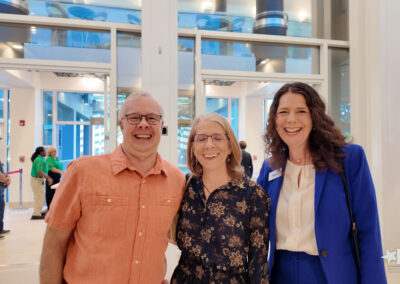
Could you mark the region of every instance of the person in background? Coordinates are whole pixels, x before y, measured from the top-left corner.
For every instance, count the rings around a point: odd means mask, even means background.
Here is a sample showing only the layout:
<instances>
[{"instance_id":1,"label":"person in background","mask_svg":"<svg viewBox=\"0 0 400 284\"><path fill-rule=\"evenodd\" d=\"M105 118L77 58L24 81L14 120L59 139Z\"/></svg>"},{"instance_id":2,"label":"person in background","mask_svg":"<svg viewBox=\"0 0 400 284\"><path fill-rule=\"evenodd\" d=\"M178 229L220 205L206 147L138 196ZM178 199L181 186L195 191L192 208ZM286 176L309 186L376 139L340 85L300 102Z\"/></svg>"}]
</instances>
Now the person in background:
<instances>
[{"instance_id":1,"label":"person in background","mask_svg":"<svg viewBox=\"0 0 400 284\"><path fill-rule=\"evenodd\" d=\"M82 157L70 163L58 187L45 221L48 223L44 239L40 268L40 280L42 284L75 283L95 284L108 283L163 283L166 267L164 257L168 242L168 232L173 219L177 212L183 195L185 180L183 172L176 167L161 158L157 151L160 142L163 125L163 111L161 105L148 93L141 92L130 96L126 99L119 112L119 123L124 141L110 154Z\"/></svg>"},{"instance_id":2,"label":"person in background","mask_svg":"<svg viewBox=\"0 0 400 284\"><path fill-rule=\"evenodd\" d=\"M46 151L44 147L40 146L41 147L37 147L31 157L32 164L31 177L31 186L33 191L34 197L34 210L32 215L31 220L35 220L44 219L44 214L42 211L44 200L44 183L43 178L51 185L53 181L52 182L52 178L47 175L46 162L45 164L44 158L46 155Z\"/></svg>"},{"instance_id":3,"label":"person in background","mask_svg":"<svg viewBox=\"0 0 400 284\"><path fill-rule=\"evenodd\" d=\"M241 164L243 167L246 175L250 178L252 177L253 171L253 166L251 154L246 151L245 150L247 146L247 143L244 141L240 141L239 144L240 148L242 152L242 157Z\"/></svg>"},{"instance_id":4,"label":"person in background","mask_svg":"<svg viewBox=\"0 0 400 284\"><path fill-rule=\"evenodd\" d=\"M318 93L307 84L298 82L285 85L279 89L275 95L271 106L265 135L266 151L270 156L264 163L257 181L271 196L270 228L271 244L269 263L271 274L271 283L287 284L291 283L310 284L339 283L343 284L366 283L382 284L386 282L378 214L375 191L365 154L361 146L347 143L341 131L327 114L325 105ZM349 188L352 210L358 229L358 241L360 252L361 269L359 272L352 241L350 217L342 175L343 173Z\"/></svg>"},{"instance_id":5,"label":"person in background","mask_svg":"<svg viewBox=\"0 0 400 284\"><path fill-rule=\"evenodd\" d=\"M0 239L3 239L6 234L10 233L10 230L8 230L4 229L4 216L5 206L4 193L6 189L10 184L11 183L11 179L5 172L3 163L0 162Z\"/></svg>"},{"instance_id":6,"label":"person in background","mask_svg":"<svg viewBox=\"0 0 400 284\"><path fill-rule=\"evenodd\" d=\"M58 184L60 181L61 175L64 175L63 166L58 157L57 156L57 151L55 147L51 146L47 149L46 167L48 171L48 175L52 178L53 182L53 184ZM46 184L46 201L48 209L50 209L50 207L53 197L55 193L55 189L51 188L51 186L47 181Z\"/></svg>"},{"instance_id":7,"label":"person in background","mask_svg":"<svg viewBox=\"0 0 400 284\"><path fill-rule=\"evenodd\" d=\"M268 214L270 200L267 193L256 183L243 174L243 170L240 165L241 153L233 131L226 119L215 113L199 116L194 122L188 140L187 155L189 168L193 174L188 179L187 186L182 202L176 229L176 237L178 246L182 253L178 264L171 279L171 284L190 283L252 283L256 284L268 283L268 269L267 258L269 237Z\"/></svg>"}]
</instances>

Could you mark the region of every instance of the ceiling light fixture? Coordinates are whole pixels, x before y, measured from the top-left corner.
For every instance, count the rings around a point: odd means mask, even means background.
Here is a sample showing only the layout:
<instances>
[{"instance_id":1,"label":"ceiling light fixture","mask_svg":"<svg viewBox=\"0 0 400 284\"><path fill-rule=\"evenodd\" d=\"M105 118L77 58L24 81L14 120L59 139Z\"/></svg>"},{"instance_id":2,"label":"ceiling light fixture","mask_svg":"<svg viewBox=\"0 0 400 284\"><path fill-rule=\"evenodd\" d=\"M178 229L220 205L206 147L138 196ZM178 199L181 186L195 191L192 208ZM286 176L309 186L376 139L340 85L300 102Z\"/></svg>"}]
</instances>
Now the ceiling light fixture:
<instances>
[{"instance_id":1,"label":"ceiling light fixture","mask_svg":"<svg viewBox=\"0 0 400 284\"><path fill-rule=\"evenodd\" d=\"M298 15L299 21L302 22L304 22L307 18L308 20L309 15L308 12L304 11L300 11Z\"/></svg>"},{"instance_id":2,"label":"ceiling light fixture","mask_svg":"<svg viewBox=\"0 0 400 284\"><path fill-rule=\"evenodd\" d=\"M212 12L214 10L214 6L213 3L209 2L203 2L202 7L203 12Z\"/></svg>"},{"instance_id":3,"label":"ceiling light fixture","mask_svg":"<svg viewBox=\"0 0 400 284\"><path fill-rule=\"evenodd\" d=\"M23 49L23 46L20 44L12 44L12 47L15 49Z\"/></svg>"}]
</instances>

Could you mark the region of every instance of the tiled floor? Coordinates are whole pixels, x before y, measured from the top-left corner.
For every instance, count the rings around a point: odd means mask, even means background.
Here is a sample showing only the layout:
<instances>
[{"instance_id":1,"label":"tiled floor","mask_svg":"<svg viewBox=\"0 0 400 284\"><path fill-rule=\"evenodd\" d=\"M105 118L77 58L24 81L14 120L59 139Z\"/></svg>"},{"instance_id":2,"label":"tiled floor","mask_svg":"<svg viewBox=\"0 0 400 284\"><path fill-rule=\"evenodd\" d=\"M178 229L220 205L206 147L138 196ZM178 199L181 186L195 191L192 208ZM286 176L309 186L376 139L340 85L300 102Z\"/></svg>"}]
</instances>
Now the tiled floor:
<instances>
[{"instance_id":1,"label":"tiled floor","mask_svg":"<svg viewBox=\"0 0 400 284\"><path fill-rule=\"evenodd\" d=\"M0 284L39 284L39 264L43 238L46 226L44 220L30 220L33 210L32 208L19 210L6 207L5 214L4 224L5 229L11 230L11 233L5 235L5 238L0 240ZM179 251L175 246L170 245L166 253L168 263L167 278L169 279L179 258Z\"/></svg>"},{"instance_id":2,"label":"tiled floor","mask_svg":"<svg viewBox=\"0 0 400 284\"><path fill-rule=\"evenodd\" d=\"M38 271L43 237L46 225L43 220L30 220L33 210L32 208L28 209L9 209L7 206L5 211L4 228L12 231L4 237L6 238L0 240L0 283L21 284L31 283L34 284L39 283Z\"/></svg>"},{"instance_id":3,"label":"tiled floor","mask_svg":"<svg viewBox=\"0 0 400 284\"><path fill-rule=\"evenodd\" d=\"M5 229L10 229L11 233L5 235L5 238L0 240L0 284L39 284L39 275L38 271L43 238L46 226L44 220L38 220L30 221L33 209L10 209L6 206L5 217ZM179 258L179 251L174 245L169 245L168 249L166 253L168 265L167 274L167 280L171 276ZM397 271L391 271L387 273L388 279L388 283L400 283L400 273Z\"/></svg>"}]
</instances>

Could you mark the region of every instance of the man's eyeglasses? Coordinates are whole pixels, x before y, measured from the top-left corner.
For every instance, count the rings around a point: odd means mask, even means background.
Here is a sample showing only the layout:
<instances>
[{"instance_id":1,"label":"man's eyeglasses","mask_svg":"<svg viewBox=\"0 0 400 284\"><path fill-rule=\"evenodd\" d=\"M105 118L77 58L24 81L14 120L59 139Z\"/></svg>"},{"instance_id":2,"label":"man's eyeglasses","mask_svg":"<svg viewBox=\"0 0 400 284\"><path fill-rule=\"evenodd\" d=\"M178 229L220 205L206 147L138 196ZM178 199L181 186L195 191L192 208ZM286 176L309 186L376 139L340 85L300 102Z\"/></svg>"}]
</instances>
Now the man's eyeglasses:
<instances>
[{"instance_id":1,"label":"man's eyeglasses","mask_svg":"<svg viewBox=\"0 0 400 284\"><path fill-rule=\"evenodd\" d=\"M211 135L201 134L196 134L194 137L194 142L199 143L205 143L207 142L209 137L211 137L212 141L215 143L219 143L224 141L228 139L227 138L226 134L219 133L215 133Z\"/></svg>"},{"instance_id":2,"label":"man's eyeglasses","mask_svg":"<svg viewBox=\"0 0 400 284\"><path fill-rule=\"evenodd\" d=\"M141 122L143 117L144 117L148 124L155 125L159 123L162 118L162 115L154 114L152 113L143 115L135 113L130 113L132 114L126 114L123 118L127 119L127 122L132 125L137 125Z\"/></svg>"}]
</instances>

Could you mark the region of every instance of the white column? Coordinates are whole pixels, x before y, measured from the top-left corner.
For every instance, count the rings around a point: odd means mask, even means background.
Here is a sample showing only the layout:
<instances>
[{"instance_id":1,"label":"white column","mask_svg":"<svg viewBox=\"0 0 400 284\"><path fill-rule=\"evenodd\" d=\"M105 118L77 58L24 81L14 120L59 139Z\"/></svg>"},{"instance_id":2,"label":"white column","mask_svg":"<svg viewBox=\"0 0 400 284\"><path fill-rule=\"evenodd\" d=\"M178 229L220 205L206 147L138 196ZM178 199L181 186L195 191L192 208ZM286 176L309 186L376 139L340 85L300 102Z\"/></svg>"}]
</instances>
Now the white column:
<instances>
[{"instance_id":1,"label":"white column","mask_svg":"<svg viewBox=\"0 0 400 284\"><path fill-rule=\"evenodd\" d=\"M22 198L24 206L28 206L25 203L33 201L33 194L30 185L30 176L32 164L30 158L36 147L41 146L38 141L41 141L42 126L40 118L41 113L40 96L40 92L39 92L33 88L10 88L10 117L15 119L10 120L10 170L14 171L19 169L23 169L23 187ZM9 191L10 201L14 205L18 205L19 199L19 174L15 174L11 176L12 180ZM20 127L19 123L20 120L25 120L25 125ZM25 156L25 162L20 162L19 157L21 156Z\"/></svg>"},{"instance_id":2,"label":"white column","mask_svg":"<svg viewBox=\"0 0 400 284\"><path fill-rule=\"evenodd\" d=\"M370 166L376 189L383 241L383 251L392 251L400 248L400 226L398 219L400 199L399 174L400 147L398 146L400 139L400 113L399 109L400 101L398 83L398 66L400 66L400 55L398 51L400 44L400 38L396 35L400 34L400 27L398 23L398 15L400 15L400 2L396 0L381 1L377 0L366 1L362 0L349 1L350 9L350 67L351 119L352 133L355 142L364 146ZM400 283L399 267L387 270L388 283Z\"/></svg>"},{"instance_id":3,"label":"white column","mask_svg":"<svg viewBox=\"0 0 400 284\"><path fill-rule=\"evenodd\" d=\"M371 137L378 139L381 152L376 154L381 160L382 188L383 196L382 204L384 224L383 223L384 241L384 251L387 249L394 250L400 248L400 224L398 220L400 200L399 172L400 150L399 144L400 138L400 113L399 108L400 104L399 87L399 74L398 69L400 65L400 54L398 48L400 45L400 40L399 36L400 30L399 22L400 8L400 2L397 0L387 0L385 1L377 1L380 9L380 51L381 67L373 73L380 72L381 89L373 90L373 96L379 97L381 111L378 114L382 117L378 125L372 129ZM388 283L400 283L400 266L395 269L388 271ZM373 100L374 104L378 99ZM379 138L374 136L379 134Z\"/></svg>"},{"instance_id":4,"label":"white column","mask_svg":"<svg viewBox=\"0 0 400 284\"><path fill-rule=\"evenodd\" d=\"M109 126L110 124L109 131L109 138L108 140L110 153L116 148L117 144L117 127L118 129L117 120L118 122L117 115L117 80L118 82L117 75L118 66L117 53L117 33L115 28L111 28L111 46L110 50L111 56L111 71L109 75L109 79L105 78L104 84L109 86L106 86L109 91L110 97L110 103ZM105 153L107 152L106 143L105 145ZM104 117L105 122L108 118ZM106 104L104 107L106 108ZM105 127L105 131L107 130ZM105 143L107 142L105 139Z\"/></svg>"},{"instance_id":5,"label":"white column","mask_svg":"<svg viewBox=\"0 0 400 284\"><path fill-rule=\"evenodd\" d=\"M177 110L178 82L177 57L178 53L177 36L177 0L147 0L142 2L142 85L143 90L152 94L160 103L163 106L165 114L165 125L168 126L168 135L163 137L160 144L159 151L163 158L175 164L177 163Z\"/></svg>"}]
</instances>

